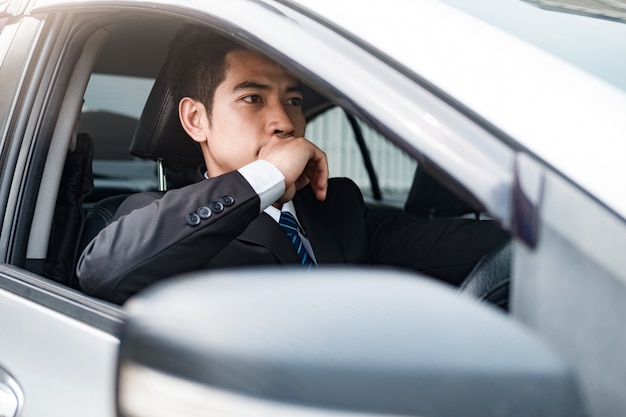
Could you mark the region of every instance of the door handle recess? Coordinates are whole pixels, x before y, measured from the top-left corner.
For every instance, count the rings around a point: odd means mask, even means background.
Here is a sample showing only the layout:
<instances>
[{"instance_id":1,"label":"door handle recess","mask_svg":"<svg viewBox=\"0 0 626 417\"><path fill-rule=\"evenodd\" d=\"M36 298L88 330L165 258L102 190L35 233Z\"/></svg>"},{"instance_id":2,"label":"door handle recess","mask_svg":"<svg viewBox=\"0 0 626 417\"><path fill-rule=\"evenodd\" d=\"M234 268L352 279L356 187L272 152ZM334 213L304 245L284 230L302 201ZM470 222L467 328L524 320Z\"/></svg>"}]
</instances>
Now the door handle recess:
<instances>
[{"instance_id":1,"label":"door handle recess","mask_svg":"<svg viewBox=\"0 0 626 417\"><path fill-rule=\"evenodd\" d=\"M0 417L16 417L18 416L23 404L23 394L21 389L17 383L9 373L0 367Z\"/></svg>"}]
</instances>

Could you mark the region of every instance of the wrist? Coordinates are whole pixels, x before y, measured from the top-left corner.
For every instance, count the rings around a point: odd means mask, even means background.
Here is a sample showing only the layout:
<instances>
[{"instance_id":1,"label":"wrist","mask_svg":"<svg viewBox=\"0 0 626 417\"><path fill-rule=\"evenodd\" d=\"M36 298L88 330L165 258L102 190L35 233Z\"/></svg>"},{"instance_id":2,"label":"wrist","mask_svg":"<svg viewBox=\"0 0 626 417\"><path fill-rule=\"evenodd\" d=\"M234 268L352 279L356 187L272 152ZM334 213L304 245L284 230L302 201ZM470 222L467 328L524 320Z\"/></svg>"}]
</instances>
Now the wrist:
<instances>
[{"instance_id":1,"label":"wrist","mask_svg":"<svg viewBox=\"0 0 626 417\"><path fill-rule=\"evenodd\" d=\"M285 177L277 167L270 162L265 160L257 160L237 170L250 185L260 198L260 212L261 212L281 197L285 191Z\"/></svg>"}]
</instances>

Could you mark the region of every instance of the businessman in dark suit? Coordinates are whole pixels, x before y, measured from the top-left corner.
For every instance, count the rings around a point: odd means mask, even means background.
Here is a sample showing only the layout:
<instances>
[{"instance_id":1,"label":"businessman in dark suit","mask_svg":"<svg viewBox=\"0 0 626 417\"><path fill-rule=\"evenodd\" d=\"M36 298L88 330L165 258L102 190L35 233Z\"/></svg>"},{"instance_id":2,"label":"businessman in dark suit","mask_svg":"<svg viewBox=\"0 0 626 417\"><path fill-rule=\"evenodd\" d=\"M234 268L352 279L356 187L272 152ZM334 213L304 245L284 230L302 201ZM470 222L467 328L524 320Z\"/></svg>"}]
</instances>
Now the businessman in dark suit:
<instances>
[{"instance_id":1,"label":"businessman in dark suit","mask_svg":"<svg viewBox=\"0 0 626 417\"><path fill-rule=\"evenodd\" d=\"M207 268L247 265L294 264L311 265L382 263L412 268L457 285L485 253L508 237L490 222L467 220L446 220L432 221L403 218L382 218L366 207L359 189L348 179L329 179L325 153L304 137L305 121L301 106L303 97L299 82L275 62L198 27L189 26L177 35L170 52L169 81L180 100L179 118L187 134L200 145L206 165L205 178L194 184L161 194L147 193L130 196L118 209L115 222L100 232L82 254L77 270L81 286L86 293L120 304L140 290L162 279L184 272ZM287 222L287 233L281 226Z\"/></svg>"}]
</instances>

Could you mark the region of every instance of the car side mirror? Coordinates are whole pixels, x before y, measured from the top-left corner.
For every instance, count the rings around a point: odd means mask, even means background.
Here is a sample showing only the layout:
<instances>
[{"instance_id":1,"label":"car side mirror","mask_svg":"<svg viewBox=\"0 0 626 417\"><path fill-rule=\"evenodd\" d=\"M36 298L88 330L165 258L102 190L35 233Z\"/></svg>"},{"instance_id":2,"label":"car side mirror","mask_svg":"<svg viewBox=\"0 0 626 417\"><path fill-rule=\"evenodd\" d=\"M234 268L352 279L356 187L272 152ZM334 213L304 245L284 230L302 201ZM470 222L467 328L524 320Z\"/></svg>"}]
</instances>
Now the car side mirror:
<instances>
[{"instance_id":1,"label":"car side mirror","mask_svg":"<svg viewBox=\"0 0 626 417\"><path fill-rule=\"evenodd\" d=\"M118 404L120 415L128 417L215 416L344 416L357 415L481 416L586 416L574 374L568 364L511 317L458 293L454 288L414 274L383 269L319 268L314 271L257 268L253 270L204 272L173 279L145 291L127 304L129 318L122 331L118 377Z\"/></svg>"}]
</instances>

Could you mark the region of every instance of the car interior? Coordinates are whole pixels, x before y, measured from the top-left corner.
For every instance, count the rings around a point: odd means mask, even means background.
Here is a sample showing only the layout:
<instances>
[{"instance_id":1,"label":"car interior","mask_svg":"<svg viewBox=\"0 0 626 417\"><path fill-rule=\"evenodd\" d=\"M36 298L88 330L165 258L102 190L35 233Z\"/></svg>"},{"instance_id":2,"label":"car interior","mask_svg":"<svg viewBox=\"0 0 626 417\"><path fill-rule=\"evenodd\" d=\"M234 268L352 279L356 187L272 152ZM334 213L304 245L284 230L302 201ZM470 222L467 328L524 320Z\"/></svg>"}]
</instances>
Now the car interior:
<instances>
[{"instance_id":1,"label":"car interior","mask_svg":"<svg viewBox=\"0 0 626 417\"><path fill-rule=\"evenodd\" d=\"M625 316L623 261L618 252L624 239L623 216L523 145L525 138L508 137L482 109L467 108L423 79L384 62L345 37L304 18L302 36L316 42L321 52L353 51L343 61L372 83L381 72L376 95L355 82L346 87L339 83L356 79L350 71L335 71L337 66L294 44L237 24L209 16L204 3L97 2L24 2L15 13L33 9L29 15L0 17L3 94L2 193L2 283L5 311L29 313L7 322L9 334L30 336L6 346L12 353L27 349L40 364L52 363L56 373L85 366L85 357L97 358L80 375L91 379L92 364L111 381L123 327L133 315L132 309L86 295L76 281L75 268L82 249L112 218L120 202L130 194L176 188L194 180L200 155L169 113L161 111L173 106L159 75L174 33L186 22L202 23L280 60L305 83L304 111L308 121L306 137L328 152L331 175L350 177L360 188L368 206L384 214L430 218L462 217L482 221L491 215L516 234L513 243L496 248L479 262L456 291L511 313L508 323L526 327L539 342L555 349L556 356L572 362L590 405L601 411L592 415L619 414L625 404L616 388L624 381L625 367L611 358L626 343L618 330ZM482 342L491 368L507 379L511 369L505 360L495 363L489 353L501 347ZM441 116L442 135L431 135L419 110ZM46 383L39 370L29 367L24 379ZM99 360L105 352L92 342L95 336L109 346L109 362ZM493 98L511 98L501 104L521 103L501 88ZM383 281L396 272L367 268L368 275L378 274ZM72 331L49 338L44 326L53 331L66 326ZM478 325L490 342L503 336ZM453 328L466 329L478 324L470 319ZM361 268L349 268L347 275L360 279ZM470 161L470 169L454 170L460 161ZM84 343L63 336L85 333ZM459 317L434 299L434 307ZM420 284L429 284L422 274L414 273ZM269 2L247 2L261 9ZM303 56L310 68L294 60ZM408 322L421 335L418 323ZM70 346L81 355L68 354ZM32 318L46 318L38 325ZM561 123L548 125L559 130Z\"/></svg>"},{"instance_id":2,"label":"car interior","mask_svg":"<svg viewBox=\"0 0 626 417\"><path fill-rule=\"evenodd\" d=\"M95 235L111 221L118 205L131 193L177 188L193 182L202 159L199 149L186 135L178 120L175 103L162 72L170 40L183 22L167 17L129 15L115 21L94 21L73 39L83 49L76 58L68 57L67 61L73 63L59 117L46 162L46 166L56 163L59 167L56 174L44 171L40 194L35 211L25 264L26 268L61 284L81 291L75 276L75 266L82 250ZM481 219L479 211L441 184L436 172L410 161L410 172L401 174L405 183L400 192L393 191L388 198L383 176L387 168L378 169L373 162L372 131L365 121L341 110L335 103L332 96L305 86L304 112L310 124L314 124L334 110L342 113L344 129L350 129L350 161L342 160L338 164L344 166L358 163L366 178L362 188L368 205L386 213L434 218L464 216ZM508 244L486 256L462 285L461 290L507 310L511 252ZM150 86L131 97L145 104L139 116L115 112L115 106L122 107L130 98L122 97L113 102L113 108L99 108L87 99L87 92L92 92L98 78L121 77L128 81ZM49 193L54 187L54 199L42 197L42 193ZM379 134L377 140L387 142Z\"/></svg>"}]
</instances>

